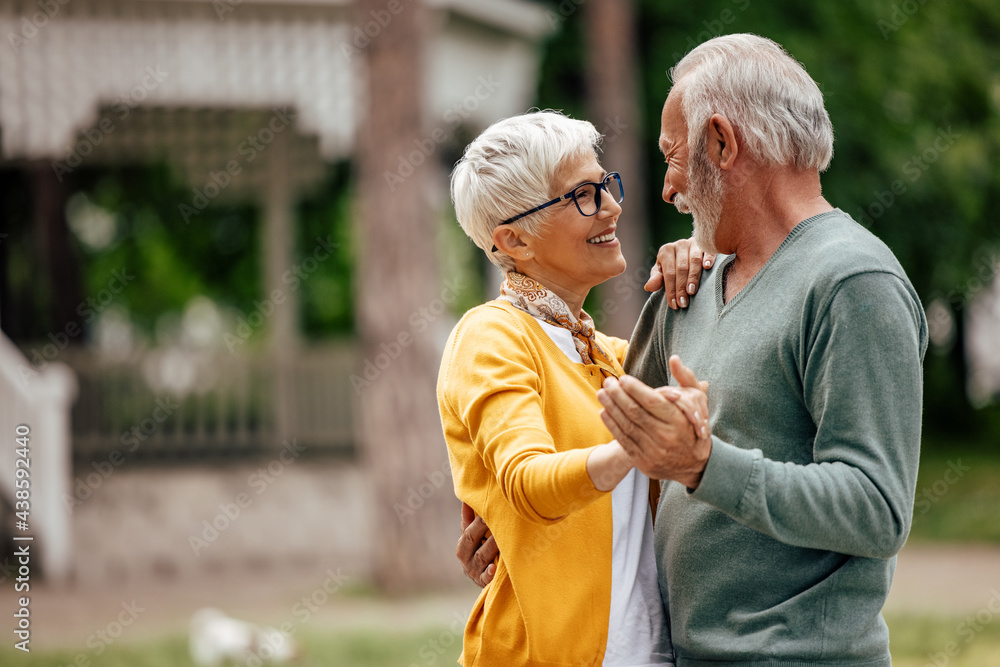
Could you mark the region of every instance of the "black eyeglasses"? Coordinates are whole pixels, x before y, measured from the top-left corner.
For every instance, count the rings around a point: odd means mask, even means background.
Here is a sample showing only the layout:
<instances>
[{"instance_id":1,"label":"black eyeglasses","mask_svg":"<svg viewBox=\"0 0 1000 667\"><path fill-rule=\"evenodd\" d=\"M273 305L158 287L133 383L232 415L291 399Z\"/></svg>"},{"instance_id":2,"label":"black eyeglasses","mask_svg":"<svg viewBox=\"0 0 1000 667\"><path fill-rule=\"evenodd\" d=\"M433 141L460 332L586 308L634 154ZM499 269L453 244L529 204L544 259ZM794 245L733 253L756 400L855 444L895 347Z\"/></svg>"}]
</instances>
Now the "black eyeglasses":
<instances>
[{"instance_id":1,"label":"black eyeglasses","mask_svg":"<svg viewBox=\"0 0 1000 667\"><path fill-rule=\"evenodd\" d=\"M577 186L574 190L520 214L503 221L499 224L508 224L560 202L568 199L572 199L581 215L589 217L597 214L601 208L601 202L602 190L606 190L616 203L621 203L624 198L624 190L619 172L611 172L600 182L588 182ZM491 252L495 252L499 249L494 245Z\"/></svg>"}]
</instances>

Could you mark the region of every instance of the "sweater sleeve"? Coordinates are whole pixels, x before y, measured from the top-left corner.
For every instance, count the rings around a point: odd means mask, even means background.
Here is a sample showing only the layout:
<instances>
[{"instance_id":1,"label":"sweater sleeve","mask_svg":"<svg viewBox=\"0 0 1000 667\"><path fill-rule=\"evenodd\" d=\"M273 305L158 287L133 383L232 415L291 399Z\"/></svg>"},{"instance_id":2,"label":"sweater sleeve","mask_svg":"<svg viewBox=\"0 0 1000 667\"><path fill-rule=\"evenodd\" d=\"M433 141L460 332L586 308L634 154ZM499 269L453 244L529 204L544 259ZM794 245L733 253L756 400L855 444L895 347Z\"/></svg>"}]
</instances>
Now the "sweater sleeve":
<instances>
[{"instance_id":1,"label":"sweater sleeve","mask_svg":"<svg viewBox=\"0 0 1000 667\"><path fill-rule=\"evenodd\" d=\"M812 463L803 465L765 459L759 449L744 449L716 438L702 482L691 496L707 502L748 526L788 544L872 558L888 558L897 553L906 540L911 525L919 452L922 391L922 360L927 344L927 330L922 308L915 295L899 277L888 273L862 273L841 281L808 338L801 380L805 404L816 425Z\"/></svg>"},{"instance_id":2,"label":"sweater sleeve","mask_svg":"<svg viewBox=\"0 0 1000 667\"><path fill-rule=\"evenodd\" d=\"M502 315L461 323L446 354L443 381L439 389L442 408L450 410L467 430L470 441L495 479L503 496L515 511L526 519L542 523L553 523L604 495L594 487L587 470L587 459L594 447L558 451L548 431L540 393L542 388L538 362L533 356L534 348L528 336L513 319L508 320Z\"/></svg>"}]
</instances>

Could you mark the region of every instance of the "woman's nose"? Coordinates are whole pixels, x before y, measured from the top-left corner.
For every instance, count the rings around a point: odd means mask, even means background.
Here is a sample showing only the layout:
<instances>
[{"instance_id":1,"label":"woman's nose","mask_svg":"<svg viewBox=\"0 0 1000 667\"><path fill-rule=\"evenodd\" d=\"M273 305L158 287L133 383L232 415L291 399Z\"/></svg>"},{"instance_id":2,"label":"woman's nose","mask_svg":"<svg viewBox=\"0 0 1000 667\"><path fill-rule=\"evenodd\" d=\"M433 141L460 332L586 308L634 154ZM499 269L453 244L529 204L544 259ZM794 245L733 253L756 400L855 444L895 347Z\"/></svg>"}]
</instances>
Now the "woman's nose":
<instances>
[{"instance_id":1,"label":"woman's nose","mask_svg":"<svg viewBox=\"0 0 1000 667\"><path fill-rule=\"evenodd\" d=\"M622 210L621 206L610 193L604 192L601 203L601 210L599 213L609 216L616 216L620 214Z\"/></svg>"}]
</instances>

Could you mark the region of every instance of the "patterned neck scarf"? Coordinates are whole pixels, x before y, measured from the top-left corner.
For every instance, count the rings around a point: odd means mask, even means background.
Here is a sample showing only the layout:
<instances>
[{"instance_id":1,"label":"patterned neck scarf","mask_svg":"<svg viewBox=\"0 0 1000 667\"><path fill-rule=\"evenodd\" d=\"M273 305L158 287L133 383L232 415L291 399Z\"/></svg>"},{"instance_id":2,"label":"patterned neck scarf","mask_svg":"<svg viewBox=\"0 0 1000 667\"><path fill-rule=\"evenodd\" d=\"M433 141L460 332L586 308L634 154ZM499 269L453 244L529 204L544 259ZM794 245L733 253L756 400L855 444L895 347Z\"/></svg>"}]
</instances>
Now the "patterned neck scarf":
<instances>
[{"instance_id":1,"label":"patterned neck scarf","mask_svg":"<svg viewBox=\"0 0 1000 667\"><path fill-rule=\"evenodd\" d=\"M572 334L575 346L584 364L591 364L599 366L606 376L618 377L619 373L616 369L616 361L602 349L596 338L596 330L592 319L585 311L579 319L572 313L563 299L530 277L511 270L506 276L500 288L500 297L533 316L555 326L569 330Z\"/></svg>"}]
</instances>

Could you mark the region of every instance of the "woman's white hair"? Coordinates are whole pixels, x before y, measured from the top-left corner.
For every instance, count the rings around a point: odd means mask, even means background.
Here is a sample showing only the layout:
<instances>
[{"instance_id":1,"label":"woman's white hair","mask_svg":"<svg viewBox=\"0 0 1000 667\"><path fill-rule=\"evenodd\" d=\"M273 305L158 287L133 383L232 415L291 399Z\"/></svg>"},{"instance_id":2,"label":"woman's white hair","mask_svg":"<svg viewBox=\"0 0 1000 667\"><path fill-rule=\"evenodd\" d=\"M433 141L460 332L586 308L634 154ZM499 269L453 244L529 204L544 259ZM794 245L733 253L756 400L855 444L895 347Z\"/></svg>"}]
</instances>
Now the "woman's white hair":
<instances>
[{"instance_id":1,"label":"woman's white hair","mask_svg":"<svg viewBox=\"0 0 1000 667\"><path fill-rule=\"evenodd\" d=\"M459 224L468 236L485 252L491 261L506 272L515 269L514 260L501 251L491 252L494 229L503 221L533 208L561 194L553 192L555 174L560 167L569 160L595 152L602 136L590 122L571 119L555 110L532 112L500 120L489 127L470 144L452 172L451 193ZM520 219L512 224L535 236L541 236L552 210L548 208Z\"/></svg>"},{"instance_id":2,"label":"woman's white hair","mask_svg":"<svg viewBox=\"0 0 1000 667\"><path fill-rule=\"evenodd\" d=\"M750 155L765 163L794 166L798 169L814 168L824 172L833 156L833 128L819 88L800 63L794 59L776 42L753 34L734 34L717 37L697 46L669 71L672 81L683 86L683 113L688 126L688 139L691 149L704 145L710 117L716 113L723 115L734 125Z\"/></svg>"}]
</instances>

